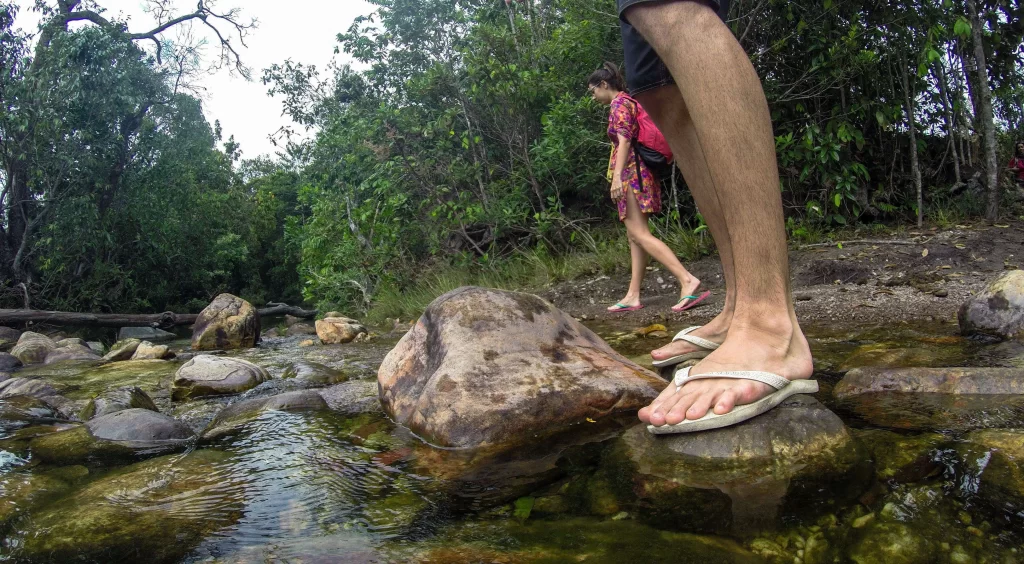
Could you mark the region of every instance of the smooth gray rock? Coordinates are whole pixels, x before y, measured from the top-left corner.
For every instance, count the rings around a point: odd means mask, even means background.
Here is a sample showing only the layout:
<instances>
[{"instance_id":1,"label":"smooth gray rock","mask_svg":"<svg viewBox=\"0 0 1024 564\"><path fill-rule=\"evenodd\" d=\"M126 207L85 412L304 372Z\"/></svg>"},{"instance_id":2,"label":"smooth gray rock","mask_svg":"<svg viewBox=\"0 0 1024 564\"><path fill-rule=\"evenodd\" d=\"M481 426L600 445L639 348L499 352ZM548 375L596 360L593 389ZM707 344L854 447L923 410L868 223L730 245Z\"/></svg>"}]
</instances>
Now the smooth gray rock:
<instances>
[{"instance_id":1,"label":"smooth gray rock","mask_svg":"<svg viewBox=\"0 0 1024 564\"><path fill-rule=\"evenodd\" d=\"M23 365L22 361L16 357L8 353L0 352L0 373L8 373L12 372Z\"/></svg>"},{"instance_id":2,"label":"smooth gray rock","mask_svg":"<svg viewBox=\"0 0 1024 564\"><path fill-rule=\"evenodd\" d=\"M84 425L36 438L30 444L31 453L46 462L63 465L91 462L104 463L109 460L151 456L184 450L195 437L189 426L168 416L146 409L128 409L92 419Z\"/></svg>"},{"instance_id":3,"label":"smooth gray rock","mask_svg":"<svg viewBox=\"0 0 1024 564\"><path fill-rule=\"evenodd\" d=\"M1024 270L1014 270L1007 273L991 283L981 292L965 302L959 310L958 315L961 331L965 335L987 335L1002 338L1017 338L1024 337Z\"/></svg>"},{"instance_id":4,"label":"smooth gray rock","mask_svg":"<svg viewBox=\"0 0 1024 564\"><path fill-rule=\"evenodd\" d=\"M188 361L177 371L172 384L172 398L176 401L198 397L241 393L248 390L271 378L266 370L252 363L239 359L208 355L199 355Z\"/></svg>"},{"instance_id":5,"label":"smooth gray rock","mask_svg":"<svg viewBox=\"0 0 1024 564\"><path fill-rule=\"evenodd\" d=\"M88 420L128 409L145 409L156 412L160 412L153 401L142 389L132 386L109 390L90 400L80 415L81 420Z\"/></svg>"},{"instance_id":6,"label":"smooth gray rock","mask_svg":"<svg viewBox=\"0 0 1024 564\"><path fill-rule=\"evenodd\" d=\"M118 340L135 339L142 341L159 342L170 341L178 338L175 334L161 329L149 327L122 327L118 332Z\"/></svg>"},{"instance_id":7,"label":"smooth gray rock","mask_svg":"<svg viewBox=\"0 0 1024 564\"><path fill-rule=\"evenodd\" d=\"M57 348L49 352L45 358L44 364L48 365L66 361L98 361L102 358L88 347L83 345L74 344Z\"/></svg>"}]
</instances>

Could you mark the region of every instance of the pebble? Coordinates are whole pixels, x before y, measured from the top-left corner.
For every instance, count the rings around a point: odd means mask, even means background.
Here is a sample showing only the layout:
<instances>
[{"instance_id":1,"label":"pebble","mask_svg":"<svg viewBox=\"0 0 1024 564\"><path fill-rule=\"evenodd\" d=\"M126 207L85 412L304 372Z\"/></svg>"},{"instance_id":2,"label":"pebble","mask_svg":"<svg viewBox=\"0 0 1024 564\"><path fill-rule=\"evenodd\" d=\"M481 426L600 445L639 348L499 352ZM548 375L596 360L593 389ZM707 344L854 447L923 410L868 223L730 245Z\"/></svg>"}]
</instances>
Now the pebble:
<instances>
[{"instance_id":1,"label":"pebble","mask_svg":"<svg viewBox=\"0 0 1024 564\"><path fill-rule=\"evenodd\" d=\"M934 292L933 294L936 298L937 297L943 298L948 296L949 294L948 290L944 289L939 289Z\"/></svg>"},{"instance_id":2,"label":"pebble","mask_svg":"<svg viewBox=\"0 0 1024 564\"><path fill-rule=\"evenodd\" d=\"M876 518L874 512L855 519L852 523L852 528L857 529L862 528L872 521Z\"/></svg>"}]
</instances>

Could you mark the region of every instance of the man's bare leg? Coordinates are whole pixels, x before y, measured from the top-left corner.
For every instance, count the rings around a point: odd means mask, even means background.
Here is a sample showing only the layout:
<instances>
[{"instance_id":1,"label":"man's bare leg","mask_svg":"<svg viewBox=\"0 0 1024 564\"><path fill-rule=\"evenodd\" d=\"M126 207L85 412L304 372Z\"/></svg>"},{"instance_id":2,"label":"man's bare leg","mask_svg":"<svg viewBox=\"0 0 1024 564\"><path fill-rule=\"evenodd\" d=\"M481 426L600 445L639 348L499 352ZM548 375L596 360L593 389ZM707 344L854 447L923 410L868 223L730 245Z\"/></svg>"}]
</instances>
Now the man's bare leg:
<instances>
[{"instance_id":1,"label":"man's bare leg","mask_svg":"<svg viewBox=\"0 0 1024 564\"><path fill-rule=\"evenodd\" d=\"M691 334L718 343L724 342L732 318L735 300L735 284L732 251L726 227L703 152L696 135L692 120L676 85L668 85L636 95L636 97L668 140L689 188L716 244L722 265L726 289L725 303L720 315ZM685 341L677 341L651 352L654 361L698 350L696 346ZM642 409L641 418L646 420L646 414Z\"/></svg>"},{"instance_id":2,"label":"man's bare leg","mask_svg":"<svg viewBox=\"0 0 1024 564\"><path fill-rule=\"evenodd\" d=\"M788 257L770 116L759 78L741 47L712 9L694 2L666 2L635 5L624 13L634 27L646 38L668 67L688 108L710 175L731 246L735 271L735 304L732 322L725 343L691 370L695 374L722 371L749 370L770 371L791 380L809 378L814 370L810 350L796 320L789 284ZM709 379L689 383L677 392L672 385L650 407L648 421L654 425L675 424L687 419L698 419L712 409L719 414L729 413L735 405L753 402L773 391L768 385L749 380ZM654 115L662 115L662 110L647 108Z\"/></svg>"}]
</instances>

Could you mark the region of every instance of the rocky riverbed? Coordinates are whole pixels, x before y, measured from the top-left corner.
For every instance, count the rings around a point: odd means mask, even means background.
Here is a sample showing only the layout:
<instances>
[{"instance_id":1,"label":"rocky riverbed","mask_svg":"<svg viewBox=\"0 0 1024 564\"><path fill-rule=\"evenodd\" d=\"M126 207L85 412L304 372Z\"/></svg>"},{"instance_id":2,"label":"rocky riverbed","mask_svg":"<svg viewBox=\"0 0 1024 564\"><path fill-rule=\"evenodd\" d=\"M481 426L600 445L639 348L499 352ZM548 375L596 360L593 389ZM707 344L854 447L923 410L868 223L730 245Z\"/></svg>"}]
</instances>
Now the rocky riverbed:
<instances>
[{"instance_id":1,"label":"rocky riverbed","mask_svg":"<svg viewBox=\"0 0 1024 564\"><path fill-rule=\"evenodd\" d=\"M188 338L166 343L171 360L45 359L56 349L79 349L82 343L26 338L24 367L10 361L0 391L0 559L21 562L602 562L645 561L815 563L1007 563L1024 561L1021 530L1024 518L1024 344L966 337L952 320L956 303L930 321L927 314L895 321L807 323L822 391L792 398L775 410L738 427L686 436L654 437L637 424L633 411L665 385L649 370L647 352L690 323L687 319L575 318L532 296L468 289L440 298L415 326L374 332L347 344L307 346L308 331L264 339L254 348L194 356Z\"/></svg>"}]
</instances>

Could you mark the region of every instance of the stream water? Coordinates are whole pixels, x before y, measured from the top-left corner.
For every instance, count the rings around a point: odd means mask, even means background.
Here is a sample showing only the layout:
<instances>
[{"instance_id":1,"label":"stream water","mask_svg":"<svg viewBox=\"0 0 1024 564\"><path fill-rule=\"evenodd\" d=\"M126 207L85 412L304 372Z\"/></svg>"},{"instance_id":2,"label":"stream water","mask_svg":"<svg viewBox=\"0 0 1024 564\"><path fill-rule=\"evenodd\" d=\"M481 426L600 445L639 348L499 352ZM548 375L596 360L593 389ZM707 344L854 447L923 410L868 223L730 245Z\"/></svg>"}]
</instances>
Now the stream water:
<instances>
[{"instance_id":1,"label":"stream water","mask_svg":"<svg viewBox=\"0 0 1024 564\"><path fill-rule=\"evenodd\" d=\"M464 453L434 449L388 421L375 401L377 366L398 337L381 337L369 343L301 348L295 338L272 339L238 356L265 367L275 379L243 395L248 398L308 387L320 388L334 410L304 413L267 412L248 423L240 433L180 453L136 462L93 461L90 465L46 465L33 458L29 439L55 431L54 422L0 421L0 560L19 562L677 562L994 562L1024 562L1020 516L979 499L978 489L987 454L973 449L960 430L874 423L846 411L832 399L831 389L849 365L894 364L909 366L1020 366L1024 361L1024 345L979 343L957 337L954 325L939 323L927 326L808 328L823 388L817 398L839 414L863 446L866 471L858 485L838 484L801 494L808 501L761 508L758 495L734 496L727 521L650 518L649 512L662 510L622 484L615 462L616 442L636 422L630 415L607 425L589 441L552 445L493 461L467 460ZM88 364L26 368L15 376L45 379L74 400L87 399L107 388L135 384L151 394L159 407L199 430L232 398L171 403L165 386L180 362L127 362L97 368ZM648 350L666 341L632 337L632 327L591 326L623 354L645 365ZM723 513L722 498L709 494L682 498L680 515ZM1003 426L1024 426L1024 412L1015 407L1000 416ZM1024 482L1024 460L1008 468L1010 481ZM756 481L732 487L756 492ZM984 418L985 403L974 414ZM904 404L885 408L908 411Z\"/></svg>"}]
</instances>

